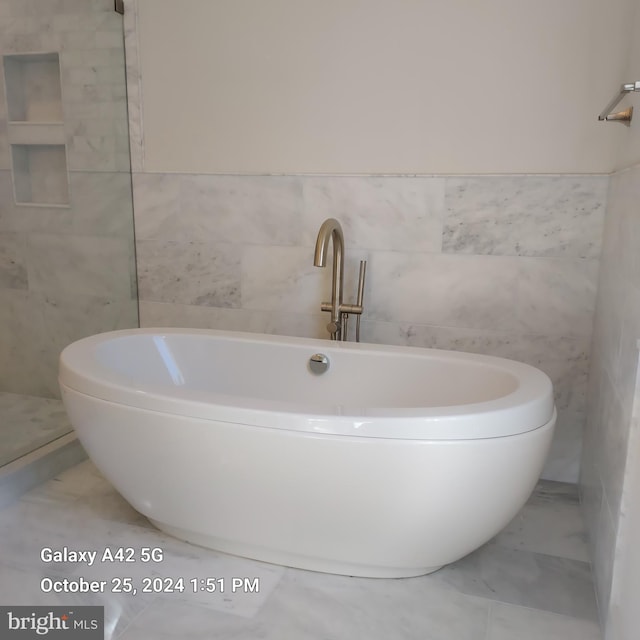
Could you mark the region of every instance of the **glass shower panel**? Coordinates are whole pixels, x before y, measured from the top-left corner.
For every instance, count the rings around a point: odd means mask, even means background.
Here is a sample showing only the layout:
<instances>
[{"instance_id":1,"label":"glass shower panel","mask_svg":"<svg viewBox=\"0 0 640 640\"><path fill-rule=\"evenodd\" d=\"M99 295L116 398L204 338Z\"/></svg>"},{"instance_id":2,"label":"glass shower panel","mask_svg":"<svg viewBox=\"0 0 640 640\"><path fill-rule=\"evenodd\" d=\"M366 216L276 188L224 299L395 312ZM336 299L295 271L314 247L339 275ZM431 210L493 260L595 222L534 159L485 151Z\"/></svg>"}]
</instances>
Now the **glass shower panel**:
<instances>
[{"instance_id":1,"label":"glass shower panel","mask_svg":"<svg viewBox=\"0 0 640 640\"><path fill-rule=\"evenodd\" d=\"M104 331L138 326L123 28L123 16L115 12L113 0L68 0L62 3L39 0L0 0L0 466L48 443L70 431L57 386L57 359L62 348L76 339Z\"/></svg>"}]
</instances>

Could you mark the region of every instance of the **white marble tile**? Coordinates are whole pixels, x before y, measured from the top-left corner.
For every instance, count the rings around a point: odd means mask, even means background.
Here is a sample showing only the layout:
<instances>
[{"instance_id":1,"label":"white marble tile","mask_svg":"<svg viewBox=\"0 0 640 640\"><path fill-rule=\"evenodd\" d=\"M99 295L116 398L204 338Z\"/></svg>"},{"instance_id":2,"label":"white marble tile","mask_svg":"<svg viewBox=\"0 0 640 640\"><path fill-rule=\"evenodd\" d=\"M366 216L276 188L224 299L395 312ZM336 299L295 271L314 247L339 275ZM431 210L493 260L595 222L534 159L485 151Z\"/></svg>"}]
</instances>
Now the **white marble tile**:
<instances>
[{"instance_id":1,"label":"white marble tile","mask_svg":"<svg viewBox=\"0 0 640 640\"><path fill-rule=\"evenodd\" d=\"M573 506L580 504L580 493L579 486L574 483L569 483L544 480L540 480L537 484L526 504L537 506L541 506L555 504Z\"/></svg>"},{"instance_id":2,"label":"white marble tile","mask_svg":"<svg viewBox=\"0 0 640 640\"><path fill-rule=\"evenodd\" d=\"M140 327L182 327L237 331L306 337L328 338L326 326L328 320L327 313L308 314L283 311L283 312L233 308L209 307L140 301Z\"/></svg>"},{"instance_id":3,"label":"white marble tile","mask_svg":"<svg viewBox=\"0 0 640 640\"><path fill-rule=\"evenodd\" d=\"M28 284L27 280L26 259L26 238L21 234L0 232L0 288L11 289L26 289Z\"/></svg>"},{"instance_id":4,"label":"white marble tile","mask_svg":"<svg viewBox=\"0 0 640 640\"><path fill-rule=\"evenodd\" d=\"M631 406L623 403L617 394L612 396L610 406L605 418L605 422L601 427L602 432L600 436L602 447L596 460L600 476L611 513L618 515L623 488L624 474L627 456L628 441L631 424Z\"/></svg>"},{"instance_id":5,"label":"white marble tile","mask_svg":"<svg viewBox=\"0 0 640 640\"><path fill-rule=\"evenodd\" d=\"M301 203L301 188L298 178L287 176L180 175L173 174L137 174L134 178L137 236L141 239L217 242L244 244L285 245L300 244L302 236Z\"/></svg>"},{"instance_id":6,"label":"white marble tile","mask_svg":"<svg viewBox=\"0 0 640 640\"><path fill-rule=\"evenodd\" d=\"M43 357L47 354L48 346L44 330L44 323L39 296L24 290L0 290L0 335L12 337L10 339L0 340L0 389L10 392L39 396L54 396L57 392L57 383L48 375L43 375L42 365Z\"/></svg>"},{"instance_id":7,"label":"white marble tile","mask_svg":"<svg viewBox=\"0 0 640 640\"><path fill-rule=\"evenodd\" d=\"M612 175L608 200L593 341L594 360L591 369L588 425L582 463L581 482L599 600L604 621L609 607L620 508L629 435L633 419L632 412L637 361L636 339L640 321L640 308L637 282L640 275L640 225L637 214L639 165Z\"/></svg>"},{"instance_id":8,"label":"white marble tile","mask_svg":"<svg viewBox=\"0 0 640 640\"><path fill-rule=\"evenodd\" d=\"M330 321L330 316L328 312L307 313L293 313L272 311L265 314L265 317L262 332L277 335L326 339L330 339L330 334L327 329L327 325ZM347 329L349 340L354 340L355 324L355 320L352 316Z\"/></svg>"},{"instance_id":9,"label":"white marble tile","mask_svg":"<svg viewBox=\"0 0 640 640\"><path fill-rule=\"evenodd\" d=\"M606 491L602 491L600 510L595 528L588 533L593 539L591 544L592 552L592 569L594 577L596 595L600 612L601 623L606 625L606 613L608 609L612 587L615 553L619 523L617 515L612 513L607 500Z\"/></svg>"},{"instance_id":10,"label":"white marble tile","mask_svg":"<svg viewBox=\"0 0 640 640\"><path fill-rule=\"evenodd\" d=\"M236 307L240 305L241 261L241 247L237 245L205 242L146 240L137 243L137 264L140 300L148 301L169 302L183 304L226 307Z\"/></svg>"},{"instance_id":11,"label":"white marble tile","mask_svg":"<svg viewBox=\"0 0 640 640\"><path fill-rule=\"evenodd\" d=\"M127 299L131 297L130 255L132 250L127 239L95 236L67 236L35 233L29 235L27 250L27 266L30 290L42 292L76 293Z\"/></svg>"},{"instance_id":12,"label":"white marble tile","mask_svg":"<svg viewBox=\"0 0 640 640\"><path fill-rule=\"evenodd\" d=\"M129 639L187 637L197 639L210 637L211 629L215 629L215 637L223 639L263 638L269 640L289 637L301 640L367 638L374 640L393 637L400 640L420 638L436 640L444 637L462 640L483 638L487 627L488 603L461 595L426 580L366 580L289 570L269 600L268 605L252 620L241 620L192 608L184 609L171 602L164 611L157 603L150 607L133 623L122 638Z\"/></svg>"},{"instance_id":13,"label":"white marble tile","mask_svg":"<svg viewBox=\"0 0 640 640\"><path fill-rule=\"evenodd\" d=\"M391 252L371 252L368 272L371 283L371 292L367 309L367 318L371 320L415 323L481 329L492 329L506 331L519 331L521 324L513 308L516 297L518 262L521 258L487 256L461 256Z\"/></svg>"},{"instance_id":14,"label":"white marble tile","mask_svg":"<svg viewBox=\"0 0 640 640\"><path fill-rule=\"evenodd\" d=\"M640 164L626 170L615 173L611 178L611 187L609 191L608 208L608 214L605 223L605 229L603 247L603 254L607 259L607 266L625 275L636 282L640 274L640 226L637 221L636 208L639 195L640 196L638 184L640 173Z\"/></svg>"},{"instance_id":15,"label":"white marble tile","mask_svg":"<svg viewBox=\"0 0 640 640\"><path fill-rule=\"evenodd\" d=\"M46 335L55 357L61 349L74 341L87 336L108 331L137 327L138 323L137 300L131 298L127 299L118 299L80 294L52 294L42 296L42 311Z\"/></svg>"},{"instance_id":16,"label":"white marble tile","mask_svg":"<svg viewBox=\"0 0 640 640\"><path fill-rule=\"evenodd\" d=\"M126 173L108 173L70 172L71 205L73 215L72 232L78 234L118 236L128 238L133 238L133 217L131 176Z\"/></svg>"},{"instance_id":17,"label":"white marble tile","mask_svg":"<svg viewBox=\"0 0 640 640\"><path fill-rule=\"evenodd\" d=\"M85 460L32 490L21 498L25 502L52 508L63 508L83 514L91 521L97 519L155 530L145 517L133 509L100 473L90 460Z\"/></svg>"},{"instance_id":18,"label":"white marble tile","mask_svg":"<svg viewBox=\"0 0 640 640\"><path fill-rule=\"evenodd\" d=\"M444 179L431 177L391 177L319 176L301 178L304 198L305 244L313 246L319 228L324 219L332 217L339 220L343 228L346 248L389 250L408 252L418 251L439 252L441 248L444 195Z\"/></svg>"},{"instance_id":19,"label":"white marble tile","mask_svg":"<svg viewBox=\"0 0 640 640\"><path fill-rule=\"evenodd\" d=\"M266 321L267 312L247 310L239 308L213 307L157 302L140 300L140 327L168 327L229 330L255 332L262 332Z\"/></svg>"},{"instance_id":20,"label":"white marble tile","mask_svg":"<svg viewBox=\"0 0 640 640\"><path fill-rule=\"evenodd\" d=\"M189 239L203 239L211 238L218 242L271 245L300 245L302 237L302 221L301 216L302 200L300 179L291 176L183 175L180 182L180 213L169 232L175 237Z\"/></svg>"},{"instance_id":21,"label":"white marble tile","mask_svg":"<svg viewBox=\"0 0 640 640\"><path fill-rule=\"evenodd\" d=\"M5 464L69 432L71 427L65 411L60 401L55 399L0 392L0 466Z\"/></svg>"},{"instance_id":22,"label":"white marble tile","mask_svg":"<svg viewBox=\"0 0 640 640\"><path fill-rule=\"evenodd\" d=\"M69 176L70 184L70 204L69 208L33 207L13 204L13 195L7 201L0 195L0 229L25 232L103 236L116 236L133 239L133 220L131 184L129 175L122 173L108 173L71 172ZM0 194L5 184L10 189L9 176L6 183L0 174Z\"/></svg>"},{"instance_id":23,"label":"white marble tile","mask_svg":"<svg viewBox=\"0 0 640 640\"><path fill-rule=\"evenodd\" d=\"M625 294L623 298L622 314L620 332L619 354L616 368L612 373L613 382L616 386L621 401L627 409L625 417L626 423L624 428L628 429L628 416L634 403L634 396L636 392L636 382L639 360L638 341L640 337L640 281L625 281Z\"/></svg>"},{"instance_id":24,"label":"white marble tile","mask_svg":"<svg viewBox=\"0 0 640 640\"><path fill-rule=\"evenodd\" d=\"M530 258L525 257L516 259L516 270L517 286L515 300L515 310L519 324L524 329L535 333L577 336L590 336L592 331L596 295L598 264L596 260L552 258Z\"/></svg>"},{"instance_id":25,"label":"white marble tile","mask_svg":"<svg viewBox=\"0 0 640 640\"><path fill-rule=\"evenodd\" d=\"M287 247L254 245L244 247L242 259L242 308L269 311L277 311L290 309L296 312L311 313L316 310L325 298L330 298L330 286L331 268L314 268L312 251L304 247Z\"/></svg>"},{"instance_id":26,"label":"white marble tile","mask_svg":"<svg viewBox=\"0 0 640 640\"><path fill-rule=\"evenodd\" d=\"M432 576L465 594L594 621L598 618L597 607L589 563L504 547L494 543L489 543L456 563L446 566Z\"/></svg>"},{"instance_id":27,"label":"white marble tile","mask_svg":"<svg viewBox=\"0 0 640 640\"><path fill-rule=\"evenodd\" d=\"M600 252L609 176L486 176L474 177L446 178L446 213L443 237L443 250L447 252L485 254L596 258Z\"/></svg>"},{"instance_id":28,"label":"white marble tile","mask_svg":"<svg viewBox=\"0 0 640 640\"><path fill-rule=\"evenodd\" d=\"M150 599L133 599L123 594L66 594L44 593L39 585L43 577L62 578L66 576L43 571L19 569L14 567L5 565L0 561L0 601L14 605L32 606L43 605L52 606L99 605L104 606L105 639L110 640L119 636L149 603Z\"/></svg>"},{"instance_id":29,"label":"white marble tile","mask_svg":"<svg viewBox=\"0 0 640 640\"><path fill-rule=\"evenodd\" d=\"M68 137L68 161L70 167L80 170L128 170L128 136L123 133L122 123L126 123L125 86L122 35L122 17L114 13L108 2L68 0L50 0L45 5L26 0L8 6L9 17L1 21L3 49L8 52L59 51L61 58L61 77L65 126L71 130L80 125L86 127L85 135ZM119 91L99 90L99 109L88 118L89 111L77 110L74 104L75 90L99 83L104 87L114 88L118 82ZM103 129L108 121L111 129L104 139L92 134L93 128ZM119 50L121 55L106 55L99 61L96 52L105 53ZM123 139L127 154L120 154L116 151ZM107 113L107 109L116 106L117 115ZM88 91L85 95L87 102L93 99Z\"/></svg>"},{"instance_id":30,"label":"white marble tile","mask_svg":"<svg viewBox=\"0 0 640 640\"><path fill-rule=\"evenodd\" d=\"M564 482L578 483L580 470L582 447L582 438L585 420L585 412L568 409L558 408L558 416L554 436L548 456L541 474L542 478Z\"/></svg>"},{"instance_id":31,"label":"white marble tile","mask_svg":"<svg viewBox=\"0 0 640 640\"><path fill-rule=\"evenodd\" d=\"M587 547L584 521L577 498L570 502L563 501L556 496L552 499L542 500L535 494L506 528L493 539L494 543L511 548L586 562L590 560Z\"/></svg>"},{"instance_id":32,"label":"white marble tile","mask_svg":"<svg viewBox=\"0 0 640 640\"><path fill-rule=\"evenodd\" d=\"M487 640L590 640L602 640L600 629L595 621L580 619L499 603L495 603L492 607L489 630Z\"/></svg>"},{"instance_id":33,"label":"white marble tile","mask_svg":"<svg viewBox=\"0 0 640 640\"><path fill-rule=\"evenodd\" d=\"M181 215L180 198L180 192L181 176L173 174L155 174L133 173L133 186L135 210L135 228L137 241L156 240L160 239L175 240L179 239L182 233L191 234ZM207 240L201 236L200 240Z\"/></svg>"}]
</instances>

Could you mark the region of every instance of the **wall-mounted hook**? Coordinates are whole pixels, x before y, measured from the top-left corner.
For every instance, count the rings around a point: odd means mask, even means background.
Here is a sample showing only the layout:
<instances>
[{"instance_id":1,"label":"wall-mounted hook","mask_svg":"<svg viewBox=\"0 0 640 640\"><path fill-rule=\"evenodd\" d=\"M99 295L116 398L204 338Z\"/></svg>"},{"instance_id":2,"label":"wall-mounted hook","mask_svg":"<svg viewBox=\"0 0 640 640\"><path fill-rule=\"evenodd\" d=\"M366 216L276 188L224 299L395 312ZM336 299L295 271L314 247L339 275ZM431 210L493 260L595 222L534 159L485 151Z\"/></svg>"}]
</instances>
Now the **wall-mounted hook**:
<instances>
[{"instance_id":1,"label":"wall-mounted hook","mask_svg":"<svg viewBox=\"0 0 640 640\"><path fill-rule=\"evenodd\" d=\"M605 119L607 121L619 122L628 126L629 128L633 113L633 107L630 107L625 110L607 115Z\"/></svg>"},{"instance_id":2,"label":"wall-mounted hook","mask_svg":"<svg viewBox=\"0 0 640 640\"><path fill-rule=\"evenodd\" d=\"M635 83L622 84L619 92L610 102L600 114L597 120L604 121L609 121L620 122L630 127L633 111L632 107L616 113L610 113L623 98L627 93L640 91L640 81L636 81Z\"/></svg>"}]
</instances>

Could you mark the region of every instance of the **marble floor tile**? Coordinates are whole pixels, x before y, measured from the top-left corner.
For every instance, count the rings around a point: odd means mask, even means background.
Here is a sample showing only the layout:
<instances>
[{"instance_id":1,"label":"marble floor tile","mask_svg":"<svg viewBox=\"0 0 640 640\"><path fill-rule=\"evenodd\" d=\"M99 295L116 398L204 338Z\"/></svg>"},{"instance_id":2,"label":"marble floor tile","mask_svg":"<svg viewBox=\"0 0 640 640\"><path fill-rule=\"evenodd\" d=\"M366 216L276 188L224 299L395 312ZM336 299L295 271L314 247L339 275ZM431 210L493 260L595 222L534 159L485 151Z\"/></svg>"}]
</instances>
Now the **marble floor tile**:
<instances>
[{"instance_id":1,"label":"marble floor tile","mask_svg":"<svg viewBox=\"0 0 640 640\"><path fill-rule=\"evenodd\" d=\"M46 577L61 580L68 576L60 575L47 571L24 570L5 565L0 562L0 602L4 606L70 606L95 605L104 607L105 635L106 640L118 637L137 615L150 604L153 598L149 597L132 598L125 594L61 594L44 592L41 587L41 580Z\"/></svg>"},{"instance_id":2,"label":"marble floor tile","mask_svg":"<svg viewBox=\"0 0 640 640\"><path fill-rule=\"evenodd\" d=\"M71 431L71 426L61 402L56 399L17 394L4 392L0 392L0 466L5 464Z\"/></svg>"},{"instance_id":3,"label":"marble floor tile","mask_svg":"<svg viewBox=\"0 0 640 640\"><path fill-rule=\"evenodd\" d=\"M531 608L596 621L598 615L590 565L586 562L504 547L494 543L489 543L459 561L444 567L433 575L434 579L439 580L466 594Z\"/></svg>"},{"instance_id":4,"label":"marble floor tile","mask_svg":"<svg viewBox=\"0 0 640 640\"><path fill-rule=\"evenodd\" d=\"M0 602L19 604L104 604L108 638L135 640L182 638L189 640L282 640L350 640L354 638L408 640L578 640L600 640L589 564L576 558L582 554L580 540L564 534L571 529L573 507L577 505L575 490L559 483L541 483L523 511L521 521L473 554L433 574L416 578L392 580L353 578L285 568L219 553L185 543L159 532L127 504L88 460L33 490L0 512ZM42 548L103 550L132 547L138 554L143 547L162 548L162 562L126 564L96 560L93 564L43 561ZM44 594L39 586L44 576L70 579L105 580L109 586L104 594ZM185 590L162 594L142 592L143 578L185 578ZM204 580L208 577L224 578L226 587L211 593L198 589L194 594L190 579ZM113 578L129 576L140 592L133 594L110 593ZM230 582L233 577L244 578L258 588L233 590ZM560 537L558 542L542 540L540 523L550 524L549 538Z\"/></svg>"},{"instance_id":5,"label":"marble floor tile","mask_svg":"<svg viewBox=\"0 0 640 640\"><path fill-rule=\"evenodd\" d=\"M592 621L574 618L506 604L494 603L492 609L487 640L601 640L602 636L598 625Z\"/></svg>"},{"instance_id":6,"label":"marble floor tile","mask_svg":"<svg viewBox=\"0 0 640 640\"><path fill-rule=\"evenodd\" d=\"M526 505L505 529L494 538L494 542L505 547L576 560L589 563L586 530L577 496L577 487L572 495L566 493L566 486L576 486L549 481L542 481Z\"/></svg>"},{"instance_id":7,"label":"marble floor tile","mask_svg":"<svg viewBox=\"0 0 640 640\"><path fill-rule=\"evenodd\" d=\"M442 640L470 640L485 639L490 604L480 599L462 595L428 580L381 580L343 577L289 569L263 609L252 620L242 620L192 607L185 610L172 603L165 607L155 602L121 636L126 640L142 640L147 638L234 639L252 639L279 640L283 638L295 638L301 640L350 640L354 638L366 638L370 640Z\"/></svg>"}]
</instances>

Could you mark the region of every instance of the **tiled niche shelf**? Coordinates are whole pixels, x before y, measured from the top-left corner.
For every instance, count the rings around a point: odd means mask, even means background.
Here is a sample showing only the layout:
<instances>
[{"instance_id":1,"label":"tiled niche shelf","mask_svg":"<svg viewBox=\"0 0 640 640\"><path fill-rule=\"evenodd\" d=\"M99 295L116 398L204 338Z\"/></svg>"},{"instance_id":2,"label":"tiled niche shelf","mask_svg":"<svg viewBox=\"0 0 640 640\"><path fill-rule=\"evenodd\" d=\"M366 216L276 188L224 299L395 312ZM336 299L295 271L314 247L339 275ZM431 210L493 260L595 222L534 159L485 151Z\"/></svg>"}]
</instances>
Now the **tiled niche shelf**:
<instances>
[{"instance_id":1,"label":"tiled niche shelf","mask_svg":"<svg viewBox=\"0 0 640 640\"><path fill-rule=\"evenodd\" d=\"M17 204L49 206L69 206L69 196L59 57L57 53L27 53L14 55L5 55L3 59L8 118L8 138L11 148L13 179L15 200Z\"/></svg>"}]
</instances>

